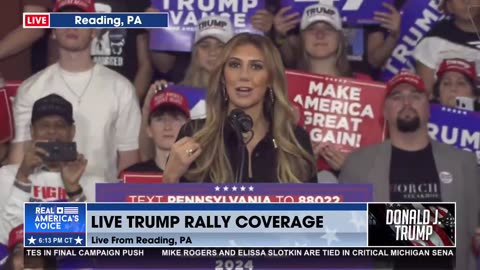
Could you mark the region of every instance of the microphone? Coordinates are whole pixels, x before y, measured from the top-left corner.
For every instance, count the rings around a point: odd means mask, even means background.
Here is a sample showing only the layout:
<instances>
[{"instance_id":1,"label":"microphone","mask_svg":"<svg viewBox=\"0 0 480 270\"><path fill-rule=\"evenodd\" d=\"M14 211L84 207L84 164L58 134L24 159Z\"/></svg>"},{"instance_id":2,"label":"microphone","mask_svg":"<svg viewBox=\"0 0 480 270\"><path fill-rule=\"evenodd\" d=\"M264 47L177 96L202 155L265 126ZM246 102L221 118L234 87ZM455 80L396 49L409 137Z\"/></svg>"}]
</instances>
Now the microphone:
<instances>
[{"instance_id":1,"label":"microphone","mask_svg":"<svg viewBox=\"0 0 480 270\"><path fill-rule=\"evenodd\" d=\"M245 133L251 131L253 126L253 121L251 117L242 110L240 109L235 109L230 112L230 113L228 117L229 121L233 128L234 128L242 133Z\"/></svg>"},{"instance_id":2,"label":"microphone","mask_svg":"<svg viewBox=\"0 0 480 270\"><path fill-rule=\"evenodd\" d=\"M230 124L234 129L236 131L238 143L238 149L240 156L240 164L236 166L235 183L239 183L242 182L243 176L243 171L245 160L246 144L243 139L242 133L251 132L253 133L252 126L253 128L253 122L252 118L241 109L233 109L228 116L228 120Z\"/></svg>"}]
</instances>

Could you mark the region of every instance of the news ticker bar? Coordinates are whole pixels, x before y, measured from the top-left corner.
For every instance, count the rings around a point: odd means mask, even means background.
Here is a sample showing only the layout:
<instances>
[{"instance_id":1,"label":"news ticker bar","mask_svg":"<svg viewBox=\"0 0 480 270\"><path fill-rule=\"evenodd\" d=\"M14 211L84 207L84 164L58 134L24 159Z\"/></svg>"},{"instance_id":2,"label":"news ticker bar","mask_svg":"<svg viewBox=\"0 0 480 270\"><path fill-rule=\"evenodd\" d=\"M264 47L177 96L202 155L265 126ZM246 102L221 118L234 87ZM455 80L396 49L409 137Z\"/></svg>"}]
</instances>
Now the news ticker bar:
<instances>
[{"instance_id":1,"label":"news ticker bar","mask_svg":"<svg viewBox=\"0 0 480 270\"><path fill-rule=\"evenodd\" d=\"M171 204L167 203L155 204L127 203L25 203L25 247L165 247L169 248L184 247L294 247L298 246L313 247L438 246L455 246L455 205L450 203L420 204L365 203L289 204L278 203L272 204Z\"/></svg>"},{"instance_id":2,"label":"news ticker bar","mask_svg":"<svg viewBox=\"0 0 480 270\"><path fill-rule=\"evenodd\" d=\"M65 13L23 13L23 27L26 28L163 28L168 27L169 16L168 13L86 13Z\"/></svg>"},{"instance_id":3,"label":"news ticker bar","mask_svg":"<svg viewBox=\"0 0 480 270\"><path fill-rule=\"evenodd\" d=\"M128 268L133 264L136 268L143 267L162 267L166 269L179 268L197 268L228 269L230 262L243 265L236 269L261 269L265 268L278 269L298 268L314 269L320 266L324 267L341 268L350 267L354 268L371 266L371 262L378 259L390 261L401 260L404 266L411 260L412 264L418 267L420 262L437 263L441 261L443 266L453 263L456 253L455 248L375 248L305 248L301 247L291 248L255 248L250 248L127 248L70 248L66 249L40 248L25 248L24 252L26 265L30 259L38 257L62 257L68 264L68 259L76 258L76 263L82 263L81 267L92 267L97 266L120 268Z\"/></svg>"},{"instance_id":4,"label":"news ticker bar","mask_svg":"<svg viewBox=\"0 0 480 270\"><path fill-rule=\"evenodd\" d=\"M166 257L237 257L241 258L260 257L350 257L348 256L360 257L455 257L455 248L432 248L420 247L412 248L408 247L402 248L357 248L353 247L349 248L304 248L300 247L294 248L262 248L252 247L250 248L67 248L25 248L25 255L34 257L37 256L56 256L67 257L71 256L90 257L109 257L132 256L140 257L148 255L160 255Z\"/></svg>"}]
</instances>

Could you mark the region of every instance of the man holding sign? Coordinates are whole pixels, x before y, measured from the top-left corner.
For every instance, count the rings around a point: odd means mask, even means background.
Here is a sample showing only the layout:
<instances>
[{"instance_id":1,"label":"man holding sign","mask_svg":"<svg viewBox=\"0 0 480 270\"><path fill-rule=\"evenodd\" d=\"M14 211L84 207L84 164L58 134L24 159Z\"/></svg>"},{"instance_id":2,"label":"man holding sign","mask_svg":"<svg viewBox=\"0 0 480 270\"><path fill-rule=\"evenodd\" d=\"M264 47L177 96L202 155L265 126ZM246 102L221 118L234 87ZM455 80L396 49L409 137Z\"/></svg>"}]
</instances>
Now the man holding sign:
<instances>
[{"instance_id":1,"label":"man holding sign","mask_svg":"<svg viewBox=\"0 0 480 270\"><path fill-rule=\"evenodd\" d=\"M428 133L427 125L429 118L429 105L426 88L421 78L417 75L406 72L401 72L387 83L387 96L385 102L384 115L387 120L390 133L390 139L381 144L365 148L350 154L342 169L339 180L344 183L369 183L374 185L374 201L415 202L437 201L456 202L457 216L458 243L456 261L456 269L474 269L475 261L468 245L477 225L477 216L479 212L478 194L479 190L478 180L480 176L477 170L476 161L472 154L449 145L430 140Z\"/></svg>"}]
</instances>

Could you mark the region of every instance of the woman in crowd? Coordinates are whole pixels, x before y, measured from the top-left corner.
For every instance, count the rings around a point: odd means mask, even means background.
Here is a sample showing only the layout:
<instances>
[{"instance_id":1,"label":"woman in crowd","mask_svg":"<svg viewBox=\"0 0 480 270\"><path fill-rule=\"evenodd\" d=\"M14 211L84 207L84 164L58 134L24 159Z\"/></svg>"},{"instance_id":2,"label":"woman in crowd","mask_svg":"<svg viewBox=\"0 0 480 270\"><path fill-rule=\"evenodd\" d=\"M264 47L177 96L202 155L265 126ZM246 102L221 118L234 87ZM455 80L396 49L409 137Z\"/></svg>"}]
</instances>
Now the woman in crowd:
<instances>
[{"instance_id":1,"label":"woman in crowd","mask_svg":"<svg viewBox=\"0 0 480 270\"><path fill-rule=\"evenodd\" d=\"M479 111L480 107L477 99L480 95L477 85L477 80L475 64L462 59L444 59L442 62L436 74L437 75L437 79L433 87L434 100L445 106L463 108L463 109Z\"/></svg>"},{"instance_id":2,"label":"woman in crowd","mask_svg":"<svg viewBox=\"0 0 480 270\"><path fill-rule=\"evenodd\" d=\"M187 68L191 59L191 52L161 51L152 51L151 54L153 63L157 72L156 77L162 78L175 83L180 83L184 79ZM273 15L279 7L279 0L265 0L265 9L256 10L254 14L250 18L248 24L251 24L254 31L260 31L266 35L270 34L273 23ZM148 12L161 12L157 8L151 7Z\"/></svg>"},{"instance_id":3,"label":"woman in crowd","mask_svg":"<svg viewBox=\"0 0 480 270\"><path fill-rule=\"evenodd\" d=\"M311 73L343 77L354 77L347 56L347 42L342 30L342 22L338 11L334 6L314 5L305 9L300 26L301 48L302 54L298 68ZM333 145L326 143L317 143L313 145L316 156L321 156L328 164L335 176L337 175L346 157L346 155ZM329 181L328 182L334 181L335 177L325 171L319 173L319 182ZM329 13L323 11L327 9L333 11Z\"/></svg>"},{"instance_id":4,"label":"woman in crowd","mask_svg":"<svg viewBox=\"0 0 480 270\"><path fill-rule=\"evenodd\" d=\"M228 17L220 16L208 16L200 20L196 28L194 36L194 44L192 50L192 56L191 61L187 69L185 77L180 84L193 87L202 88L207 88L210 75L215 67L218 56L221 52L224 46L234 35L233 27ZM164 80L160 80L152 84L148 92L143 105L142 116L142 126L140 136L140 146L141 160L144 161L154 158L154 145L152 140L147 136L146 131L150 110L150 101L155 92L166 87L168 83Z\"/></svg>"},{"instance_id":5,"label":"woman in crowd","mask_svg":"<svg viewBox=\"0 0 480 270\"><path fill-rule=\"evenodd\" d=\"M239 172L239 143L245 144L245 163L243 168L241 182L285 182L298 183L311 181L316 182L314 158L309 137L305 130L297 126L291 104L288 99L283 65L279 53L268 38L258 35L244 33L236 36L226 45L219 58L218 64L212 75L207 94L207 116L205 120L195 120L188 123L180 132L178 141L173 145L164 175L164 182L192 181L220 183L231 182L238 174L233 172ZM240 109L252 119L251 131L239 134L229 121L229 115L235 109Z\"/></svg>"},{"instance_id":6,"label":"woman in crowd","mask_svg":"<svg viewBox=\"0 0 480 270\"><path fill-rule=\"evenodd\" d=\"M185 76L178 84L194 87L203 88L207 88L209 77L215 66L217 58L224 46L234 35L234 30L231 22L229 18L224 16L209 16L202 18L198 23L194 35L194 42L192 48L192 57L186 71ZM167 85L165 80L159 80L149 89L150 99L157 88Z\"/></svg>"},{"instance_id":7,"label":"woman in crowd","mask_svg":"<svg viewBox=\"0 0 480 270\"><path fill-rule=\"evenodd\" d=\"M301 20L300 29L300 50L301 54L297 68L311 73L345 77L363 77L352 72L347 56L347 47L348 43L342 31L342 23L339 12L334 6L319 4L310 6L305 9Z\"/></svg>"},{"instance_id":8,"label":"woman in crowd","mask_svg":"<svg viewBox=\"0 0 480 270\"><path fill-rule=\"evenodd\" d=\"M205 17L201 20L199 22L196 28L194 43L192 50L192 56L190 64L186 72L185 77L180 84L194 87L207 88L210 75L215 68L218 55L220 54L224 46L234 35L234 31L229 18L220 16L211 16L209 17Z\"/></svg>"},{"instance_id":9,"label":"woman in crowd","mask_svg":"<svg viewBox=\"0 0 480 270\"><path fill-rule=\"evenodd\" d=\"M295 57L299 60L296 65L297 69L316 74L320 74L343 77L354 77L360 79L370 79L368 75L352 72L347 56L347 41L342 31L342 21L338 10L334 6L321 4L318 4L309 6L305 9L300 21L299 47L300 56ZM346 157L340 150L329 144L319 143L314 145L314 149L315 155L323 157L328 164L334 174L337 175ZM282 29L283 32L292 30L296 21L294 13L286 16L283 20L274 20L275 29ZM335 176L325 171L319 175L319 181L324 182L336 181ZM280 12L284 12L289 8L284 8ZM289 41L286 42L284 46L288 46Z\"/></svg>"}]
</instances>

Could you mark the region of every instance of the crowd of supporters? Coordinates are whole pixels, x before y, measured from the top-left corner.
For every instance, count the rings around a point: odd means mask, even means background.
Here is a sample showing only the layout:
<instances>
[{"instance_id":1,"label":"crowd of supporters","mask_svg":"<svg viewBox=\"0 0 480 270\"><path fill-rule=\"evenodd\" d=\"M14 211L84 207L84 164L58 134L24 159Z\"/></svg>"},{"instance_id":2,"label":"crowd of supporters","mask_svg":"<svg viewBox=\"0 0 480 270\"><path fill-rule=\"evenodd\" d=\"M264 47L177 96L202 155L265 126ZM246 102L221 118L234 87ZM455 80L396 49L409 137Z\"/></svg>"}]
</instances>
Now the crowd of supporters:
<instances>
[{"instance_id":1,"label":"crowd of supporters","mask_svg":"<svg viewBox=\"0 0 480 270\"><path fill-rule=\"evenodd\" d=\"M418 202L453 201L457 203L457 269L474 270L476 265L471 246L480 212L480 174L476 158L470 153L430 139L427 126L432 103L480 112L479 70L480 54L478 27L480 20L480 0L442 0L439 9L446 15L418 43L413 53L416 63L415 70L401 71L385 83L387 92L384 102L384 116L387 122L388 138L382 143L346 153L329 143L312 143L301 122L300 117L289 99L285 75L285 68L316 74L370 81L380 81L379 71L385 66L400 38L403 6L407 0L384 4L385 9L375 13L376 26L365 28L366 51L361 64L348 59L348 44L340 10L323 2L309 6L301 13L290 12L291 7L282 7L279 1L268 1L265 9L256 12L250 21L257 33L236 33L229 17L209 16L201 18L195 30L191 53L149 50L149 30L120 29L24 29L18 22L22 12L156 12L150 1L128 0L22 0L0 11L6 23L0 29L0 71L4 81L22 81L12 103L15 137L0 144L0 244L4 244L4 269L23 269L23 263L16 258L21 251L18 229L23 230L23 201L95 201L95 183L116 183L126 171L161 174L165 183L206 182L210 183L249 182L290 183L373 183L375 201ZM174 90L172 84L206 89L204 116L193 120L186 96ZM42 142L76 143L76 158L67 162L51 161L47 150L41 147ZM249 132L241 132L229 125L229 113L240 108L253 120ZM323 159L330 167L326 170L317 170L317 159ZM52 262L48 259L33 262L40 268ZM242 155L238 154L238 145L245 146ZM431 265L421 269L441 269Z\"/></svg>"}]
</instances>

